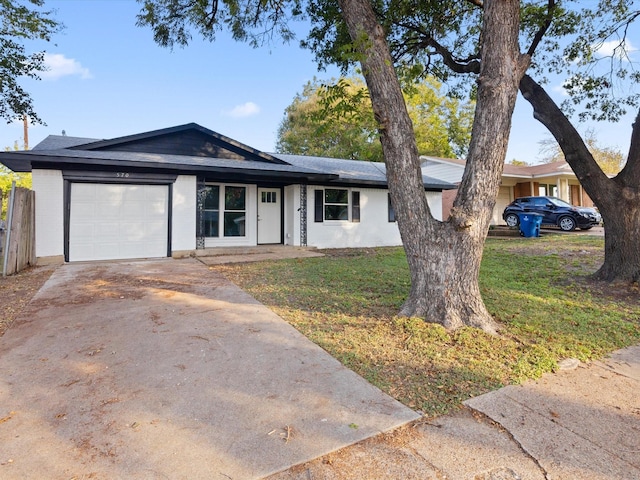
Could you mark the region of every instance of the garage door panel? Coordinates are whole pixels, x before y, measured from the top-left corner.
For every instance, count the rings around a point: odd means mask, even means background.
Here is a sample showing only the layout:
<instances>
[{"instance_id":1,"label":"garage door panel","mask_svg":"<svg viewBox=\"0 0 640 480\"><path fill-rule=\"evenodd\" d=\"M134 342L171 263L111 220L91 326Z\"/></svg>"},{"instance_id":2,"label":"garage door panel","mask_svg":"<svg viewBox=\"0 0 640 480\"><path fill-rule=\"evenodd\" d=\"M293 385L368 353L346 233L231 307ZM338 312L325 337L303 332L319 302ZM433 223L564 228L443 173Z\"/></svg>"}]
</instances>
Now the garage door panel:
<instances>
[{"instance_id":1,"label":"garage door panel","mask_svg":"<svg viewBox=\"0 0 640 480\"><path fill-rule=\"evenodd\" d=\"M93 217L96 213L96 205L83 202L75 202L76 213L85 218L88 217Z\"/></svg>"},{"instance_id":2,"label":"garage door panel","mask_svg":"<svg viewBox=\"0 0 640 480\"><path fill-rule=\"evenodd\" d=\"M95 216L103 221L110 220L116 220L119 218L121 209L112 204L104 203L105 202L100 202L92 206L93 210ZM94 221L94 219L88 219L88 221Z\"/></svg>"},{"instance_id":3,"label":"garage door panel","mask_svg":"<svg viewBox=\"0 0 640 480\"><path fill-rule=\"evenodd\" d=\"M162 257L167 256L168 206L168 187L164 185L122 185L71 183L71 205L69 229L69 261Z\"/></svg>"},{"instance_id":4,"label":"garage door panel","mask_svg":"<svg viewBox=\"0 0 640 480\"><path fill-rule=\"evenodd\" d=\"M497 225L502 224L506 224L502 218L502 214L507 205L511 202L510 195L510 187L500 186L498 196L497 194L496 202L493 213L492 224Z\"/></svg>"}]
</instances>

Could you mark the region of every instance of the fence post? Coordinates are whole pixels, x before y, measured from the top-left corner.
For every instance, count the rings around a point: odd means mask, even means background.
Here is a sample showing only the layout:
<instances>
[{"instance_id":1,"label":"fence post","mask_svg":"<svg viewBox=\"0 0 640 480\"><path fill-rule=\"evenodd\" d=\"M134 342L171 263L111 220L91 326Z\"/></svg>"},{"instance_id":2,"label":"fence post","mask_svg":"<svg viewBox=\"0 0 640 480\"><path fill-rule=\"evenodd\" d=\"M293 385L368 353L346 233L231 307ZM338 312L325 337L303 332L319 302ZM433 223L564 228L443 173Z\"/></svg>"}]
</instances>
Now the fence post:
<instances>
[{"instance_id":1,"label":"fence post","mask_svg":"<svg viewBox=\"0 0 640 480\"><path fill-rule=\"evenodd\" d=\"M15 192L16 184L13 180L8 202L7 219L6 226L5 245L4 250L3 273L3 277L6 277L9 253L9 244L11 236L11 227L13 212L13 203Z\"/></svg>"}]
</instances>

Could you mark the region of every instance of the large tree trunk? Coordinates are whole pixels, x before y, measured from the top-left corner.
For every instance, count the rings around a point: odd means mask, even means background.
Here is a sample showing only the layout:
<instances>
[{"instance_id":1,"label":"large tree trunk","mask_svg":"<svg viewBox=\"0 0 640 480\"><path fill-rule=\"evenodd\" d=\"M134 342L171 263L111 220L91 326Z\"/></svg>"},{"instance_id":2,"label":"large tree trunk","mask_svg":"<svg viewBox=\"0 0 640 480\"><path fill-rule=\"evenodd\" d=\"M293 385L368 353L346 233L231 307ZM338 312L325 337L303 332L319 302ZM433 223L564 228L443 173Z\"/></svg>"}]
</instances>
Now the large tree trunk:
<instances>
[{"instance_id":1,"label":"large tree trunk","mask_svg":"<svg viewBox=\"0 0 640 480\"><path fill-rule=\"evenodd\" d=\"M484 39L475 118L466 170L449 221L445 223L437 222L429 211L424 192L417 148L411 124L383 30L377 21L369 0L339 0L344 19L354 43L362 57L361 62L370 93L375 116L379 124L390 192L408 261L412 283L410 293L400 313L407 316L418 316L452 329L468 325L495 332L496 325L481 299L478 278L484 243L500 182L519 82L530 60L520 55L517 41L519 25L519 2L515 0L485 0L484 5Z\"/></svg>"},{"instance_id":2,"label":"large tree trunk","mask_svg":"<svg viewBox=\"0 0 640 480\"><path fill-rule=\"evenodd\" d=\"M632 129L631 144L626 164L622 171L614 178L608 178L597 164L580 135L560 109L541 86L528 76L524 76L520 84L520 91L534 109L534 117L547 127L558 143L566 159L584 188L599 209L603 217L605 226L605 257L603 265L594 275L596 279L608 281L635 282L640 281L640 111L636 119Z\"/></svg>"}]
</instances>

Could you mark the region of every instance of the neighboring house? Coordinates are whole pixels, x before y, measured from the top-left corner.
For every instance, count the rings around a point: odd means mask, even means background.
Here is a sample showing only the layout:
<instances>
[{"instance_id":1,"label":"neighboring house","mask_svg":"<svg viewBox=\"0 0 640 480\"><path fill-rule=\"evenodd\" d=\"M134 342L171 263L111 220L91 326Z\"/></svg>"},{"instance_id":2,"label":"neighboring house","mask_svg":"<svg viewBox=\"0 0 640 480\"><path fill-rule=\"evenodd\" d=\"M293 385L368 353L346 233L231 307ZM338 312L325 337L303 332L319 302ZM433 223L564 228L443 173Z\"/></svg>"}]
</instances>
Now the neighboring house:
<instances>
[{"instance_id":1,"label":"neighboring house","mask_svg":"<svg viewBox=\"0 0 640 480\"><path fill-rule=\"evenodd\" d=\"M558 197L576 206L593 206L593 202L585 192L571 168L565 160L533 166L518 166L505 164L502 179L493 213L491 224L496 225L505 224L502 215L503 210L510 202L519 197L545 195ZM423 174L449 183L460 184L465 166L465 161L457 159L448 159L426 156L421 156L421 161ZM442 203L443 203L442 218L447 219L458 191L454 189L443 192Z\"/></svg>"},{"instance_id":2,"label":"neighboring house","mask_svg":"<svg viewBox=\"0 0 640 480\"><path fill-rule=\"evenodd\" d=\"M384 164L368 162L264 153L195 124L175 127L108 140L54 136L49 136L31 151L0 152L0 162L16 172L32 172L33 189L36 193L36 256L56 260L77 261L161 257L187 255L198 249L273 244L327 248L389 246L402 244L389 200ZM443 181L424 177L425 193L432 211L442 212L442 190L455 187Z\"/></svg>"}]
</instances>

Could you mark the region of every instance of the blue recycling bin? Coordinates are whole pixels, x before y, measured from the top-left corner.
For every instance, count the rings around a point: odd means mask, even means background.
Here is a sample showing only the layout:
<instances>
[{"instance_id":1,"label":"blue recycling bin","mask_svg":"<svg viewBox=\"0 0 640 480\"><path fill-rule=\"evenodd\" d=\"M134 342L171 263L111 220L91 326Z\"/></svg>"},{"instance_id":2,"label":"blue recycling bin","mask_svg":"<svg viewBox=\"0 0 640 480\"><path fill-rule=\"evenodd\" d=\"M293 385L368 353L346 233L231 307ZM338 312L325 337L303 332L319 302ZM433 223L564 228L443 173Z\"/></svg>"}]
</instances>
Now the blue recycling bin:
<instances>
[{"instance_id":1,"label":"blue recycling bin","mask_svg":"<svg viewBox=\"0 0 640 480\"><path fill-rule=\"evenodd\" d=\"M520 232L522 236L527 237L540 237L540 228L542 223L543 215L535 213L518 213L520 228Z\"/></svg>"}]
</instances>

